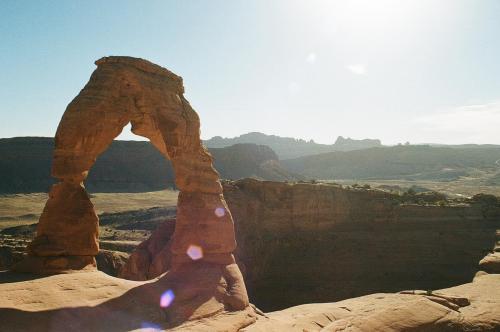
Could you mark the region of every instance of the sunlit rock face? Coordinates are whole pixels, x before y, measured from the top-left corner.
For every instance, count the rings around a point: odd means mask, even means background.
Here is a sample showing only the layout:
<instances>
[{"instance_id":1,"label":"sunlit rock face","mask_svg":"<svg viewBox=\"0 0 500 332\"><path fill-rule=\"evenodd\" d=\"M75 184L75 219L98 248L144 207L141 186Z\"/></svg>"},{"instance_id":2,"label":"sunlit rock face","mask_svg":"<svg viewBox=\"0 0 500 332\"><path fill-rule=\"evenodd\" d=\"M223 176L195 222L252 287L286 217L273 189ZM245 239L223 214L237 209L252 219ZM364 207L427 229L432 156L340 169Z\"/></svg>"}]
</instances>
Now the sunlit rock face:
<instances>
[{"instance_id":1,"label":"sunlit rock face","mask_svg":"<svg viewBox=\"0 0 500 332\"><path fill-rule=\"evenodd\" d=\"M145 60L128 57L105 57L96 62L97 68L86 85L79 94L68 106L57 129L51 175L60 181L53 186L38 226L36 237L29 247L27 259L15 266L15 270L42 273L52 273L95 269L95 256L98 252L98 219L82 183L96 159L120 133L125 125L131 123L133 133L148 138L152 143L166 158L171 160L175 175L175 183L180 192L177 210L177 222L170 246L172 273L175 279L177 302L182 302L184 285L182 276L186 273L203 275L208 269L212 274L211 282L219 283L220 287L199 289L201 293L213 291L221 294L203 294L208 298L215 296L218 302L236 309L244 308L248 303L243 282L232 253L236 246L232 217L224 200L219 175L212 166L212 158L200 141L200 119L184 97L182 78L163 68ZM186 284L198 278L185 278ZM226 213L213 213L222 208Z\"/></svg>"}]
</instances>

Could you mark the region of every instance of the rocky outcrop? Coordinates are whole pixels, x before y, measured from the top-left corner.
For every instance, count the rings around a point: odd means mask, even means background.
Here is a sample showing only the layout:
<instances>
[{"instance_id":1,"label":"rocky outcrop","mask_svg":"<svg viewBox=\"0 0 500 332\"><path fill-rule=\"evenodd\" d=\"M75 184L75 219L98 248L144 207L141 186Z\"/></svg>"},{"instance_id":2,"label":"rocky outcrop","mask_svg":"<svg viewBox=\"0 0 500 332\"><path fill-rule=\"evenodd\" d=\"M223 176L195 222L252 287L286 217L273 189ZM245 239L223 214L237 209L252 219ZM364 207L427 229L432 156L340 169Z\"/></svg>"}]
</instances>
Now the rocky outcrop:
<instances>
[{"instance_id":1,"label":"rocky outcrop","mask_svg":"<svg viewBox=\"0 0 500 332\"><path fill-rule=\"evenodd\" d=\"M97 242L98 219L82 183L96 159L130 121L133 133L146 137L166 158L170 159L176 174L176 185L180 192L178 197L176 226L170 245L171 258L170 271L161 281L163 291L168 290L167 297L161 303L172 321L183 321L194 318L202 312L204 316L225 310L241 310L248 306L248 299L242 277L232 253L236 246L233 221L223 196L218 174L212 166L212 158L200 141L200 124L198 116L184 97L184 88L180 77L163 68L145 60L127 57L107 57L96 61L97 67L86 86L68 106L62 118L56 133L52 173L60 182L53 186L48 200L39 222L36 236L29 246L27 258L13 267L17 272L54 273L88 270L95 270L95 257L100 249ZM176 301L172 303L174 293Z\"/></svg>"},{"instance_id":2,"label":"rocky outcrop","mask_svg":"<svg viewBox=\"0 0 500 332\"><path fill-rule=\"evenodd\" d=\"M109 250L101 249L96 257L96 262L98 270L103 272L111 276L116 277L128 260L129 258L129 254L124 252Z\"/></svg>"},{"instance_id":3,"label":"rocky outcrop","mask_svg":"<svg viewBox=\"0 0 500 332\"><path fill-rule=\"evenodd\" d=\"M479 263L480 269L488 273L496 273L496 274L500 273L500 254L498 251L494 251L496 252L490 253L483 258Z\"/></svg>"},{"instance_id":4,"label":"rocky outcrop","mask_svg":"<svg viewBox=\"0 0 500 332\"><path fill-rule=\"evenodd\" d=\"M26 247L29 242L27 239L17 237L3 236L0 233L0 271L9 270L12 266L21 261L26 257ZM119 272L123 269L123 267L129 260L129 253L113 250L107 250L101 248L95 258L98 270L103 272L111 276L118 276Z\"/></svg>"},{"instance_id":5,"label":"rocky outcrop","mask_svg":"<svg viewBox=\"0 0 500 332\"><path fill-rule=\"evenodd\" d=\"M496 233L496 240L495 245L492 251L487 254L479 263L479 267L481 271L483 271L487 273L491 273L500 274L500 228Z\"/></svg>"}]
</instances>

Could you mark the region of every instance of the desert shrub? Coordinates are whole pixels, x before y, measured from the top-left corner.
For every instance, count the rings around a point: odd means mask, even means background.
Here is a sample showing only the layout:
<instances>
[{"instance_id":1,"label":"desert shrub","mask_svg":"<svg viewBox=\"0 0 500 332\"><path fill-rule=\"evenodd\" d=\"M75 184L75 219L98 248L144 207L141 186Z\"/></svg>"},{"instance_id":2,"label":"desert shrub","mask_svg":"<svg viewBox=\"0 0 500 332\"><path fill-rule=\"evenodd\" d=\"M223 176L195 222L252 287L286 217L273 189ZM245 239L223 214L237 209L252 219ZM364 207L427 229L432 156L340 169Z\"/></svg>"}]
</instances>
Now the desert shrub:
<instances>
[{"instance_id":1,"label":"desert shrub","mask_svg":"<svg viewBox=\"0 0 500 332\"><path fill-rule=\"evenodd\" d=\"M499 201L497 197L493 195L481 193L474 195L471 199L471 203L474 203L484 205L494 206L499 204Z\"/></svg>"},{"instance_id":2,"label":"desert shrub","mask_svg":"<svg viewBox=\"0 0 500 332\"><path fill-rule=\"evenodd\" d=\"M447 204L447 198L444 194L437 192L433 191L423 192L416 192L413 188L409 188L407 191L398 196L401 203L405 203L423 205L439 205L439 202L446 202L443 204Z\"/></svg>"}]
</instances>

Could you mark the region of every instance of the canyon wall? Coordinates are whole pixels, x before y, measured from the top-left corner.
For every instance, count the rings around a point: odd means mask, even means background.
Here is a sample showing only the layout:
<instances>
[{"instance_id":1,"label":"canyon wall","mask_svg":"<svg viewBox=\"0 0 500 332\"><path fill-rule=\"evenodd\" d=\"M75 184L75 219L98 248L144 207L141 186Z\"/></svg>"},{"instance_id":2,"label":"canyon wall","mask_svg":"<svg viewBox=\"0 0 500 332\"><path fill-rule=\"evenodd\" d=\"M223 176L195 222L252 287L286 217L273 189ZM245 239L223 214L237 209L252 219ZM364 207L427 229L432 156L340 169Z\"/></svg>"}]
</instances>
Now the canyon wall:
<instances>
[{"instance_id":1,"label":"canyon wall","mask_svg":"<svg viewBox=\"0 0 500 332\"><path fill-rule=\"evenodd\" d=\"M303 303L318 302L328 302L378 292L390 292L408 289L437 289L469 282L478 269L478 262L492 249L495 242L495 230L500 227L500 209L479 204L467 204L446 206L401 204L398 196L381 191L361 189L346 189L336 185L303 183L293 184L247 179L224 183L224 193L235 220L238 247L236 253L244 274L252 302L266 310L275 310Z\"/></svg>"}]
</instances>

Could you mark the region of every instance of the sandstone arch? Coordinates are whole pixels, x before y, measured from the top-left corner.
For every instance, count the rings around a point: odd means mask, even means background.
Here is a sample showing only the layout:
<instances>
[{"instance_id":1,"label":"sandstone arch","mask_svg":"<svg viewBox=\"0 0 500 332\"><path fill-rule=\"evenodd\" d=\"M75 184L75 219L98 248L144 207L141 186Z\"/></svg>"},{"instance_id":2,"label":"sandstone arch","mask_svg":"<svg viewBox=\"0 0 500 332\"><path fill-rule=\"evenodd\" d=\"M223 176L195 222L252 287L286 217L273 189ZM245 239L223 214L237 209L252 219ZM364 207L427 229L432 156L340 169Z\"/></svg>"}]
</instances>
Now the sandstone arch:
<instances>
[{"instance_id":1,"label":"sandstone arch","mask_svg":"<svg viewBox=\"0 0 500 332\"><path fill-rule=\"evenodd\" d=\"M225 274L227 294L237 296L228 300L236 307L245 307L248 303L240 272L235 264L232 253L236 246L233 221L223 197L218 174L212 166L212 158L200 141L200 124L199 117L184 97L182 78L161 67L142 59L127 57L106 57L96 61L97 68L86 85L68 106L57 129L52 170L52 176L61 181L52 188L37 229L37 236L29 246L27 259L15 268L19 271L50 273L95 269L95 256L98 252L98 219L84 187L83 182L96 159L120 133L126 124L131 123L133 133L148 138L157 149L172 162L179 194L176 228L172 245L172 269L185 270L185 265L199 263L221 266ZM194 263L186 252L191 245L201 249L203 258Z\"/></svg>"}]
</instances>

